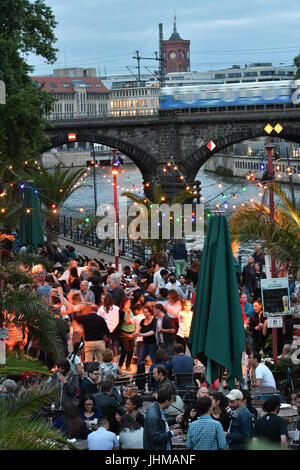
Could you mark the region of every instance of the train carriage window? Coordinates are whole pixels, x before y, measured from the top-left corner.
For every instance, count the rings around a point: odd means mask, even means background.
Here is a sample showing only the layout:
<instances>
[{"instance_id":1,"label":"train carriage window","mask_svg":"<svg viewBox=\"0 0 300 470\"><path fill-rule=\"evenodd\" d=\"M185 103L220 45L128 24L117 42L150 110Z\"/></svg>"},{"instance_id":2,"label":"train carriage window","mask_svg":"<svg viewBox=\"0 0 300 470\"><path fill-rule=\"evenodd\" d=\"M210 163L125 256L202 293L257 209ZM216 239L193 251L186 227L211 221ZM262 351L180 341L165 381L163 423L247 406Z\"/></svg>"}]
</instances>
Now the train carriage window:
<instances>
[{"instance_id":1,"label":"train carriage window","mask_svg":"<svg viewBox=\"0 0 300 470\"><path fill-rule=\"evenodd\" d=\"M227 89L229 90L224 90L224 100L227 101L233 101L235 99L235 95L233 90L231 89Z\"/></svg>"},{"instance_id":2,"label":"train carriage window","mask_svg":"<svg viewBox=\"0 0 300 470\"><path fill-rule=\"evenodd\" d=\"M219 99L221 97L221 93L216 91L212 91L208 94L210 94L210 99Z\"/></svg>"},{"instance_id":3,"label":"train carriage window","mask_svg":"<svg viewBox=\"0 0 300 470\"><path fill-rule=\"evenodd\" d=\"M190 103L190 104L196 101L195 100L194 94L192 90L187 90L184 94L183 101L186 103Z\"/></svg>"},{"instance_id":4,"label":"train carriage window","mask_svg":"<svg viewBox=\"0 0 300 470\"><path fill-rule=\"evenodd\" d=\"M240 88L239 93L240 98L245 98L249 97L249 89L241 89Z\"/></svg>"},{"instance_id":5,"label":"train carriage window","mask_svg":"<svg viewBox=\"0 0 300 470\"><path fill-rule=\"evenodd\" d=\"M181 99L181 93L178 91L174 91L173 96L173 100L176 101L180 101Z\"/></svg>"},{"instance_id":6,"label":"train carriage window","mask_svg":"<svg viewBox=\"0 0 300 470\"><path fill-rule=\"evenodd\" d=\"M264 92L263 96L267 99L274 99L277 93L277 89L276 88L272 86L273 87L266 88L264 91Z\"/></svg>"},{"instance_id":7,"label":"train carriage window","mask_svg":"<svg viewBox=\"0 0 300 470\"><path fill-rule=\"evenodd\" d=\"M255 88L251 89L251 95L254 97L259 97L263 95L264 89L260 88Z\"/></svg>"},{"instance_id":8,"label":"train carriage window","mask_svg":"<svg viewBox=\"0 0 300 470\"><path fill-rule=\"evenodd\" d=\"M285 95L290 96L292 92L292 91L291 87L281 87L277 89L277 95L280 96L287 96Z\"/></svg>"}]
</instances>

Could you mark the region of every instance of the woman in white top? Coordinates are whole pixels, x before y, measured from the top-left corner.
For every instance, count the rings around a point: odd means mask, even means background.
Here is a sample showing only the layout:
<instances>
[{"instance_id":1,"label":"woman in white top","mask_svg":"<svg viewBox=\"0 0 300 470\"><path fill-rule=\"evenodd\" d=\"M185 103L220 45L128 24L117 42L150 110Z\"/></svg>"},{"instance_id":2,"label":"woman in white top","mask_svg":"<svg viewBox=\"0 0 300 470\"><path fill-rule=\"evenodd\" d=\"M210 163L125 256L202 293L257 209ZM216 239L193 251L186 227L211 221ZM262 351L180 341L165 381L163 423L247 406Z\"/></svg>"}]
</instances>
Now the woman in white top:
<instances>
[{"instance_id":1,"label":"woman in white top","mask_svg":"<svg viewBox=\"0 0 300 470\"><path fill-rule=\"evenodd\" d=\"M127 413L120 417L120 425L119 442L122 449L143 449L143 427L142 427Z\"/></svg>"},{"instance_id":2,"label":"woman in white top","mask_svg":"<svg viewBox=\"0 0 300 470\"><path fill-rule=\"evenodd\" d=\"M82 272L86 270L87 266L79 267L78 266L78 262L75 260L71 260L68 268L62 275L58 280L61 281L68 281L70 273L70 270L75 267L76 269L77 267L78 275L80 276Z\"/></svg>"},{"instance_id":3,"label":"woman in white top","mask_svg":"<svg viewBox=\"0 0 300 470\"><path fill-rule=\"evenodd\" d=\"M186 345L189 337L193 313L191 310L191 304L190 300L182 300L182 309L179 314L179 325L176 338L176 342Z\"/></svg>"},{"instance_id":4,"label":"woman in white top","mask_svg":"<svg viewBox=\"0 0 300 470\"><path fill-rule=\"evenodd\" d=\"M73 348L75 344L75 343L80 342L81 339L84 335L84 331L82 326L72 318L72 314L75 312L79 312L82 310L83 306L83 301L80 290L76 291L72 291L68 294L68 298L69 302L68 305L68 309L67 311L71 318L72 328L69 330L72 331L72 338Z\"/></svg>"},{"instance_id":5,"label":"woman in white top","mask_svg":"<svg viewBox=\"0 0 300 470\"><path fill-rule=\"evenodd\" d=\"M182 305L179 294L176 290L170 290L168 293L168 302L164 304L164 306L167 311L168 315L172 318L177 318L179 317L179 313L182 309Z\"/></svg>"},{"instance_id":6,"label":"woman in white top","mask_svg":"<svg viewBox=\"0 0 300 470\"><path fill-rule=\"evenodd\" d=\"M114 360L117 360L118 352L118 338L119 334L118 330L119 318L119 307L114 304L112 296L109 294L107 294L104 299L103 305L100 306L97 313L100 316L105 320L111 336L113 352L114 356Z\"/></svg>"}]
</instances>

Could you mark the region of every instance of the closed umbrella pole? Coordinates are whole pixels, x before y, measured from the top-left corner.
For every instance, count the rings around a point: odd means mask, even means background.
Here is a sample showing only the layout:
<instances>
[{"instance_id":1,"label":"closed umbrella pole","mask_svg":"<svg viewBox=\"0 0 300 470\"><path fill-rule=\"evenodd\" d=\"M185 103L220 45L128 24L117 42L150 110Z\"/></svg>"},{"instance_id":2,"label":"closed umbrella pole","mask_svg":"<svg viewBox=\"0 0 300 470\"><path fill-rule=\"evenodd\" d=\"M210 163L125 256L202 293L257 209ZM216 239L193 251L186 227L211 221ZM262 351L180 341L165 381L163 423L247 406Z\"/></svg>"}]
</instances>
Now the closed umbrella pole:
<instances>
[{"instance_id":1,"label":"closed umbrella pole","mask_svg":"<svg viewBox=\"0 0 300 470\"><path fill-rule=\"evenodd\" d=\"M38 192L35 187L33 181L29 180L24 185L24 192L22 212L21 217L19 231L19 239L22 244L26 246L29 251L37 252L37 247L44 244L44 240L43 225Z\"/></svg>"},{"instance_id":2,"label":"closed umbrella pole","mask_svg":"<svg viewBox=\"0 0 300 470\"><path fill-rule=\"evenodd\" d=\"M241 360L242 354L245 350L245 336L238 287L227 220L224 215L216 215L211 218L208 225L201 261L193 313L193 317L189 340L192 346L192 355L198 358L206 367L206 379L210 385L219 377L219 389L224 386L222 378L225 368L227 371L227 381L233 389L236 378L243 380Z\"/></svg>"}]
</instances>

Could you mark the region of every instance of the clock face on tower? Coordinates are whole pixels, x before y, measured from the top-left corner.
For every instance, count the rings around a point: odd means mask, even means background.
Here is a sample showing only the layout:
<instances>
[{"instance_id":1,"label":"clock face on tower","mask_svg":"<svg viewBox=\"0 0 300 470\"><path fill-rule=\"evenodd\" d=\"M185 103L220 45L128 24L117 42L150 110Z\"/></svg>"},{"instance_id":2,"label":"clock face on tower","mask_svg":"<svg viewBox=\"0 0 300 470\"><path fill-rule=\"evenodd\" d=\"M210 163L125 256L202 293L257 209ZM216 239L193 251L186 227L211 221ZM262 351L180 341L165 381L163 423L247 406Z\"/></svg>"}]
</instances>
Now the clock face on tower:
<instances>
[{"instance_id":1,"label":"clock face on tower","mask_svg":"<svg viewBox=\"0 0 300 470\"><path fill-rule=\"evenodd\" d=\"M176 52L172 51L172 53L171 51L169 55L171 59L175 59L176 57Z\"/></svg>"}]
</instances>

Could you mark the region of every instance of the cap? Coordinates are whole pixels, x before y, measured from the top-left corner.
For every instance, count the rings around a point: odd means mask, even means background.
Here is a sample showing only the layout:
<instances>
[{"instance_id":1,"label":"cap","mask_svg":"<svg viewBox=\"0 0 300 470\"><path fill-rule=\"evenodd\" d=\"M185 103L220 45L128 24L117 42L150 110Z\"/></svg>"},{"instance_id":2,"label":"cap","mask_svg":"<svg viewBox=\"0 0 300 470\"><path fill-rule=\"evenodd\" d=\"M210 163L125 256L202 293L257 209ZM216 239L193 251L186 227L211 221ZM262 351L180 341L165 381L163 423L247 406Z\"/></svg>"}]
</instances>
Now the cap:
<instances>
[{"instance_id":1,"label":"cap","mask_svg":"<svg viewBox=\"0 0 300 470\"><path fill-rule=\"evenodd\" d=\"M229 394L225 397L229 400L241 400L243 399L243 395L241 391L237 389L234 389L229 392Z\"/></svg>"}]
</instances>

